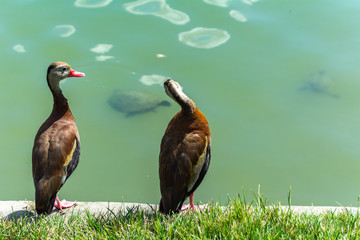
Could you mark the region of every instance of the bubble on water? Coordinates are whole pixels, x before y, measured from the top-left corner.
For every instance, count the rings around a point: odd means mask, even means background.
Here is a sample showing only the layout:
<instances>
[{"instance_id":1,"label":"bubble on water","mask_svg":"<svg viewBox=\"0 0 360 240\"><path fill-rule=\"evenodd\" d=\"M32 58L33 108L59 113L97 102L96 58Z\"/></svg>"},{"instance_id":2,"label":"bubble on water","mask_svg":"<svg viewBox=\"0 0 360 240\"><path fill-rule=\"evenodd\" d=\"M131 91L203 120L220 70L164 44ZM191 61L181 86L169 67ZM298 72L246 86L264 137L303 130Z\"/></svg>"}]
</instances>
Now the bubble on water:
<instances>
[{"instance_id":1,"label":"bubble on water","mask_svg":"<svg viewBox=\"0 0 360 240\"><path fill-rule=\"evenodd\" d=\"M97 8L104 7L111 3L114 0L76 0L74 4L76 7L93 8Z\"/></svg>"},{"instance_id":2,"label":"bubble on water","mask_svg":"<svg viewBox=\"0 0 360 240\"><path fill-rule=\"evenodd\" d=\"M19 44L13 46L13 50L19 53L25 53L26 51L23 45Z\"/></svg>"},{"instance_id":3,"label":"bubble on water","mask_svg":"<svg viewBox=\"0 0 360 240\"><path fill-rule=\"evenodd\" d=\"M72 25L58 25L54 27L57 29L64 29L64 33L60 34L61 37L68 37L75 33L76 30L74 26Z\"/></svg>"},{"instance_id":4,"label":"bubble on water","mask_svg":"<svg viewBox=\"0 0 360 240\"><path fill-rule=\"evenodd\" d=\"M228 7L228 0L203 0L204 2L209 4L214 5L221 7Z\"/></svg>"},{"instance_id":5,"label":"bubble on water","mask_svg":"<svg viewBox=\"0 0 360 240\"><path fill-rule=\"evenodd\" d=\"M97 53L103 54L110 51L113 46L112 44L97 44L96 46L90 49L90 51Z\"/></svg>"},{"instance_id":6,"label":"bubble on water","mask_svg":"<svg viewBox=\"0 0 360 240\"><path fill-rule=\"evenodd\" d=\"M213 48L225 43L229 40L230 36L228 32L224 30L213 28L208 28L198 27L189 31L180 33L178 36L180 42L182 42L190 46L198 48Z\"/></svg>"},{"instance_id":7,"label":"bubble on water","mask_svg":"<svg viewBox=\"0 0 360 240\"><path fill-rule=\"evenodd\" d=\"M189 21L190 21L190 17L186 14L180 11L173 9L167 4L166 5L166 0L141 0L133 2L124 4L125 9L129 12L134 14L143 15L153 15L167 20L174 24L180 25L185 24Z\"/></svg>"},{"instance_id":8,"label":"bubble on water","mask_svg":"<svg viewBox=\"0 0 360 240\"><path fill-rule=\"evenodd\" d=\"M162 85L169 77L162 76L160 75L153 74L151 75L145 75L141 76L140 80L139 81L144 84L150 86L148 85L158 84Z\"/></svg>"},{"instance_id":9,"label":"bubble on water","mask_svg":"<svg viewBox=\"0 0 360 240\"><path fill-rule=\"evenodd\" d=\"M231 10L229 13L230 16L236 20L240 22L246 22L247 20L247 19L243 14L236 10Z\"/></svg>"},{"instance_id":10,"label":"bubble on water","mask_svg":"<svg viewBox=\"0 0 360 240\"><path fill-rule=\"evenodd\" d=\"M96 61L105 61L111 59L115 58L114 57L114 56L100 55L98 56L96 56Z\"/></svg>"}]
</instances>

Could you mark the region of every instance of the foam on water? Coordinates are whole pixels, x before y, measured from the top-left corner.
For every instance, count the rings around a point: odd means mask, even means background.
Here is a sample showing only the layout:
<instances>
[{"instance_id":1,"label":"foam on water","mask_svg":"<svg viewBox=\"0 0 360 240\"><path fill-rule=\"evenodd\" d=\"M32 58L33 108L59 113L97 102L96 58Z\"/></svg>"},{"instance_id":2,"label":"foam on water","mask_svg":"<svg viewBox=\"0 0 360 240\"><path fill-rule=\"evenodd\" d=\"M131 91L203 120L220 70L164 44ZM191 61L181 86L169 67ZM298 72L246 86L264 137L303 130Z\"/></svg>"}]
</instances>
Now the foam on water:
<instances>
[{"instance_id":1,"label":"foam on water","mask_svg":"<svg viewBox=\"0 0 360 240\"><path fill-rule=\"evenodd\" d=\"M113 46L112 44L97 44L96 46L90 49L90 51L97 53L103 54L109 52Z\"/></svg>"},{"instance_id":2,"label":"foam on water","mask_svg":"<svg viewBox=\"0 0 360 240\"><path fill-rule=\"evenodd\" d=\"M104 7L108 5L113 1L111 0L96 0L92 1L88 0L76 0L74 4L74 6L78 7L91 8L97 8Z\"/></svg>"},{"instance_id":3,"label":"foam on water","mask_svg":"<svg viewBox=\"0 0 360 240\"><path fill-rule=\"evenodd\" d=\"M115 58L114 56L98 55L100 56L96 56L96 61L104 61Z\"/></svg>"},{"instance_id":4,"label":"foam on water","mask_svg":"<svg viewBox=\"0 0 360 240\"><path fill-rule=\"evenodd\" d=\"M160 58L165 58L166 56L166 55L159 53L155 55L157 56L155 57Z\"/></svg>"},{"instance_id":5,"label":"foam on water","mask_svg":"<svg viewBox=\"0 0 360 240\"><path fill-rule=\"evenodd\" d=\"M163 18L164 19L169 21L174 24L181 25L185 24L190 21L190 17L186 14L183 12L173 9L167 4L165 0L141 0L133 2L124 4L125 9L129 12L134 14L145 15L152 15Z\"/></svg>"},{"instance_id":6,"label":"foam on water","mask_svg":"<svg viewBox=\"0 0 360 240\"><path fill-rule=\"evenodd\" d=\"M25 53L26 51L23 45L19 44L13 46L13 50L19 53Z\"/></svg>"},{"instance_id":7,"label":"foam on water","mask_svg":"<svg viewBox=\"0 0 360 240\"><path fill-rule=\"evenodd\" d=\"M54 27L56 28L54 29L63 29L64 31L63 33L59 34L61 37L68 37L75 33L76 31L75 27L72 25L58 25Z\"/></svg>"},{"instance_id":8,"label":"foam on water","mask_svg":"<svg viewBox=\"0 0 360 240\"><path fill-rule=\"evenodd\" d=\"M243 14L236 10L231 10L229 13L230 16L236 20L240 22L246 22L247 20L247 19Z\"/></svg>"},{"instance_id":9,"label":"foam on water","mask_svg":"<svg viewBox=\"0 0 360 240\"><path fill-rule=\"evenodd\" d=\"M225 43L230 39L230 35L227 31L219 29L213 28L208 28L198 27L189 31L180 33L178 36L179 41L184 43L190 46L198 48L213 48Z\"/></svg>"},{"instance_id":10,"label":"foam on water","mask_svg":"<svg viewBox=\"0 0 360 240\"><path fill-rule=\"evenodd\" d=\"M151 75L145 75L141 76L140 80L139 81L144 84L150 86L148 85L158 84L162 85L169 77L162 76L162 75L153 74Z\"/></svg>"},{"instance_id":11,"label":"foam on water","mask_svg":"<svg viewBox=\"0 0 360 240\"><path fill-rule=\"evenodd\" d=\"M221 7L228 7L228 1L230 0L204 0L204 2L209 4Z\"/></svg>"},{"instance_id":12,"label":"foam on water","mask_svg":"<svg viewBox=\"0 0 360 240\"><path fill-rule=\"evenodd\" d=\"M254 3L259 1L257 0L242 0L242 2L248 5L252 5Z\"/></svg>"}]
</instances>

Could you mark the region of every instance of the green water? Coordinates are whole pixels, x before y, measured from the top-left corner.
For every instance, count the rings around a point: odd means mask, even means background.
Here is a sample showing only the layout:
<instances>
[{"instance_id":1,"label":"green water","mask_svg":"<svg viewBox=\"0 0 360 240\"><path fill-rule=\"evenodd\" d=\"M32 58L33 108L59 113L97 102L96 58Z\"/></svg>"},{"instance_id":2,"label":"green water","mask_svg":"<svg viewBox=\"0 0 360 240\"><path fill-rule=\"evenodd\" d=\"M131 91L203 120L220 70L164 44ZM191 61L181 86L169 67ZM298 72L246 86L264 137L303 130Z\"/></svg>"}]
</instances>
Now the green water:
<instances>
[{"instance_id":1,"label":"green water","mask_svg":"<svg viewBox=\"0 0 360 240\"><path fill-rule=\"evenodd\" d=\"M81 157L79 166L60 192L60 198L83 201L121 201L158 203L160 196L158 176L158 158L160 142L168 122L180 108L174 103L169 107L158 107L155 111L129 117L111 108L107 101L114 89L145 91L170 101L160 84L147 85L139 80L144 76L157 75L174 78L208 118L212 134L212 160L208 174L195 194L195 201L220 200L225 202L227 195L234 196L243 189L251 200L251 191L257 191L258 184L269 201L286 203L288 190L292 186L292 203L299 205L358 205L357 198L360 193L360 67L360 2L356 0L324 0L202 1L198 0L160 1L87 1L3 0L0 4L0 35L1 56L0 121L0 200L34 200L34 190L31 174L31 152L34 137L40 125L51 113L52 99L45 80L47 65L56 60L68 61L75 70L86 72L86 78L68 79L62 84L63 92L68 99L79 129L81 138ZM185 33L198 28L208 33L189 35Z\"/></svg>"}]
</instances>

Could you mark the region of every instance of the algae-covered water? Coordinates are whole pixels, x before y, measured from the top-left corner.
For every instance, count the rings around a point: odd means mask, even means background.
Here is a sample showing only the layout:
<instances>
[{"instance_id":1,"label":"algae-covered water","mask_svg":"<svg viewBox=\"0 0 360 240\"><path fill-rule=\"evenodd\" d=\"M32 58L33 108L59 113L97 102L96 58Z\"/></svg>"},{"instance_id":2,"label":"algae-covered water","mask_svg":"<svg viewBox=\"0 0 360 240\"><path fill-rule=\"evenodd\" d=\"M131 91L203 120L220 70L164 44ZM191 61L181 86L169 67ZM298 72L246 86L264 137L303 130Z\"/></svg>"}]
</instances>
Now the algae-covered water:
<instances>
[{"instance_id":1,"label":"algae-covered water","mask_svg":"<svg viewBox=\"0 0 360 240\"><path fill-rule=\"evenodd\" d=\"M129 117L115 110L107 102L114 90L143 91L169 101L161 84L168 76L178 81L208 119L212 134L212 158L209 172L195 194L195 201L219 200L226 201L228 193L231 197L244 190L251 199L251 190L256 192L259 184L263 193L270 201L286 203L290 185L292 189L292 203L299 205L357 205L360 192L360 24L360 2L356 0L317 0L273 0L183 0L179 1L153 0L128 1L106 0L47 1L43 0L3 0L0 4L1 87L0 92L0 200L34 200L34 190L31 174L31 152L34 137L40 125L51 113L52 99L46 83L46 69L51 62L59 60L66 61L76 70L86 73L86 78L69 79L62 83L63 92L68 99L79 129L81 138L81 157L79 166L60 192L59 197L78 201L121 201L158 203L160 196L158 176L158 158L160 142L168 122L180 108L174 103L170 107L160 106L153 111Z\"/></svg>"}]
</instances>

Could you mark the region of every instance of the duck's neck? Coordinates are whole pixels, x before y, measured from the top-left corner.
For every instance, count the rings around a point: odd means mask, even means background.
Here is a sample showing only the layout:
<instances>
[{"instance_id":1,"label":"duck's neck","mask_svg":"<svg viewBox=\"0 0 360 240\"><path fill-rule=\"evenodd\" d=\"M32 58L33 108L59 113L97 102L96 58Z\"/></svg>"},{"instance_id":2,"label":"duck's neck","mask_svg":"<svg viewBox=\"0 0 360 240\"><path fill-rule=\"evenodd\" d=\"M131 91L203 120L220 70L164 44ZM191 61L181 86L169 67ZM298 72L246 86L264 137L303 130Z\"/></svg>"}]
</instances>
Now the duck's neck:
<instances>
[{"instance_id":1,"label":"duck's neck","mask_svg":"<svg viewBox=\"0 0 360 240\"><path fill-rule=\"evenodd\" d=\"M66 99L61 90L59 86L59 82L58 82L51 84L50 83L48 79L48 84L53 96L53 113L61 114L62 115L66 113L67 110L68 112L69 107L67 99Z\"/></svg>"},{"instance_id":2,"label":"duck's neck","mask_svg":"<svg viewBox=\"0 0 360 240\"><path fill-rule=\"evenodd\" d=\"M53 96L54 106L65 108L68 108L68 102L67 100L62 93L62 92L63 91L60 90L52 92Z\"/></svg>"},{"instance_id":3,"label":"duck's neck","mask_svg":"<svg viewBox=\"0 0 360 240\"><path fill-rule=\"evenodd\" d=\"M196 110L196 106L195 104L188 96L181 92L174 95L175 101L181 106L182 110L183 113L188 114L194 114L195 110Z\"/></svg>"}]
</instances>

